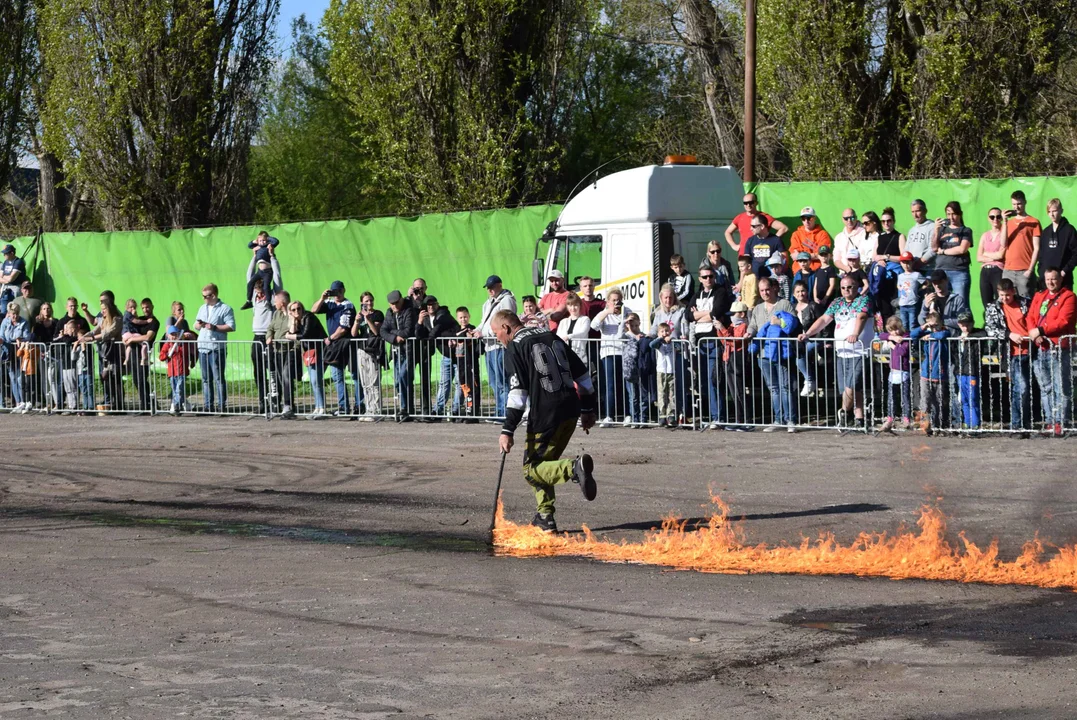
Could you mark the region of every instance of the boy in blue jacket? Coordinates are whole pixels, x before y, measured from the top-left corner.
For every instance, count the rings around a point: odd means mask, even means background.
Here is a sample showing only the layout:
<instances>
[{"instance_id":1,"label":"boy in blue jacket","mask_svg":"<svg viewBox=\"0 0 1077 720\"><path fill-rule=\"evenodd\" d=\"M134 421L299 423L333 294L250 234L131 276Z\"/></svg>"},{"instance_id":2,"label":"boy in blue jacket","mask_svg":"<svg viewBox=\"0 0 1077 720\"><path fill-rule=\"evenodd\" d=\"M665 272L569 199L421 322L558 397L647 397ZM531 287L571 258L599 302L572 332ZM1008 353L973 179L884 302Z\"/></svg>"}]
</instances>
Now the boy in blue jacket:
<instances>
[{"instance_id":1,"label":"boy in blue jacket","mask_svg":"<svg viewBox=\"0 0 1077 720\"><path fill-rule=\"evenodd\" d=\"M942 316L936 312L929 312L925 318L925 322L922 327L914 329L910 335L911 341L919 343L921 383L921 409L924 414L924 420L921 426L926 434L931 435L935 429L948 427L950 417L949 376L950 353L947 339L951 333L943 323Z\"/></svg>"}]
</instances>

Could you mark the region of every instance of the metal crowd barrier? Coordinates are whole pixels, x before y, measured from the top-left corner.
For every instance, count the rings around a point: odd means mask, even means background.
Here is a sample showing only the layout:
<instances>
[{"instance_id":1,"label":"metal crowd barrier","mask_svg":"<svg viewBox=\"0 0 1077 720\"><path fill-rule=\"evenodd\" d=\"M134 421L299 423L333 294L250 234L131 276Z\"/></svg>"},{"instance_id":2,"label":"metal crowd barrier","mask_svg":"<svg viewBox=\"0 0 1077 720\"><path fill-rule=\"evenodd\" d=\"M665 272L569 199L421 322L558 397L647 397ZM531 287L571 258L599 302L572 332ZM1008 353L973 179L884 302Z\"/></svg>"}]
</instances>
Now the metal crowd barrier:
<instances>
[{"instance_id":1,"label":"metal crowd barrier","mask_svg":"<svg viewBox=\"0 0 1077 720\"><path fill-rule=\"evenodd\" d=\"M895 343L876 340L868 348L830 339L704 337L652 348L651 338L572 339L569 346L588 366L597 395L599 426L788 431L823 429L860 432L928 429L932 432L969 434L1077 431L1073 399L1073 351L1077 335L1048 346L1017 350L1010 340L985 337L901 340L908 348L908 374L890 365ZM214 414L279 417L438 420L500 422L498 390L507 395L505 384L498 381L497 352L489 352L485 338L451 338L437 340L413 339L387 351L381 363L365 350L363 340L351 339L332 353L323 341L282 342L226 341L210 352L199 352L197 341L158 342L153 345L91 342L4 344L0 353L0 401L6 411L97 414L137 413ZM638 371L625 372L625 357L636 356Z\"/></svg>"}]
</instances>

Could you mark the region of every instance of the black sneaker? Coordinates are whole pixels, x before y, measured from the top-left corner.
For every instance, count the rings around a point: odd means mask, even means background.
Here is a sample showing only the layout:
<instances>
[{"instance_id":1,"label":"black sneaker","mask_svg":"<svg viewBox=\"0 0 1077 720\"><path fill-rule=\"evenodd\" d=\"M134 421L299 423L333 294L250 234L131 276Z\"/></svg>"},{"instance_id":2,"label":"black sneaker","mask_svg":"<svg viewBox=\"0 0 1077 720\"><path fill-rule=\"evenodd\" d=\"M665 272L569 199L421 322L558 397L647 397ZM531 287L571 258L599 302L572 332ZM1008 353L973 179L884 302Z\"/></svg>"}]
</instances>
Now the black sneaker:
<instances>
[{"instance_id":1,"label":"black sneaker","mask_svg":"<svg viewBox=\"0 0 1077 720\"><path fill-rule=\"evenodd\" d=\"M856 418L854 422L854 431L861 432L865 431L865 422L863 418Z\"/></svg>"},{"instance_id":2,"label":"black sneaker","mask_svg":"<svg viewBox=\"0 0 1077 720\"><path fill-rule=\"evenodd\" d=\"M573 467L573 481L580 484L584 497L588 501L593 501L597 495L597 485L592 474L593 470L593 458L588 454L582 454L575 461Z\"/></svg>"},{"instance_id":3,"label":"black sneaker","mask_svg":"<svg viewBox=\"0 0 1077 720\"><path fill-rule=\"evenodd\" d=\"M248 310L252 308L253 308L253 306L252 302L248 301L246 301L240 308L241 312L243 310Z\"/></svg>"},{"instance_id":4,"label":"black sneaker","mask_svg":"<svg viewBox=\"0 0 1077 720\"><path fill-rule=\"evenodd\" d=\"M537 527L544 532L553 533L557 532L557 527L553 515L545 516L536 512L536 514L531 522L531 525Z\"/></svg>"}]
</instances>

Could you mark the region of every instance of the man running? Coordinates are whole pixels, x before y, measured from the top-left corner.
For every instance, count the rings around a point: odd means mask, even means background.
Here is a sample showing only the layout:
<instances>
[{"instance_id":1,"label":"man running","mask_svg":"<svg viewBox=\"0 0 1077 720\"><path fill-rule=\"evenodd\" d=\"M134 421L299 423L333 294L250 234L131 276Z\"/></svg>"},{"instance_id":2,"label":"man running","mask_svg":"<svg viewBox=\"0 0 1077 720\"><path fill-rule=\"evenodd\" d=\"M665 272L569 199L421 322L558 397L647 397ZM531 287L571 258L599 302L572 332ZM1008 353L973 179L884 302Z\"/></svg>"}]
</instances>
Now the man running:
<instances>
[{"instance_id":1,"label":"man running","mask_svg":"<svg viewBox=\"0 0 1077 720\"><path fill-rule=\"evenodd\" d=\"M579 421L585 432L595 425L596 419L594 390L587 367L558 336L542 327L525 328L514 311L503 310L495 313L491 321L491 327L498 341L505 347L504 370L509 389L505 419L500 437L500 449L508 454L514 444L513 436L529 400L530 405L523 463L524 477L534 490L537 502L537 513L531 523L547 532L557 532L554 516L555 485L571 481L579 484L586 500L593 501L598 490L593 475L593 458L585 453L573 460L560 459Z\"/></svg>"}]
</instances>

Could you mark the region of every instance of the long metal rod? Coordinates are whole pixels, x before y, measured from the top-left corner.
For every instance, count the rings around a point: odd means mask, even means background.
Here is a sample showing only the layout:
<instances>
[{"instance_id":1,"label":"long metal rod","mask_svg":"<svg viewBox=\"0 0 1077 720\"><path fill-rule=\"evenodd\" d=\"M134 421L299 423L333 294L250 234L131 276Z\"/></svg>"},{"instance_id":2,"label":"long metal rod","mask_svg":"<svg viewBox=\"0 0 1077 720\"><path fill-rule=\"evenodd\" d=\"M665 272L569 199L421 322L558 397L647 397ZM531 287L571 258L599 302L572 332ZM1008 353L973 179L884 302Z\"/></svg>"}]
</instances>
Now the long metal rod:
<instances>
[{"instance_id":1,"label":"long metal rod","mask_svg":"<svg viewBox=\"0 0 1077 720\"><path fill-rule=\"evenodd\" d=\"M745 28L744 93L744 182L753 184L756 180L755 165L756 122L756 0L745 0Z\"/></svg>"}]
</instances>

